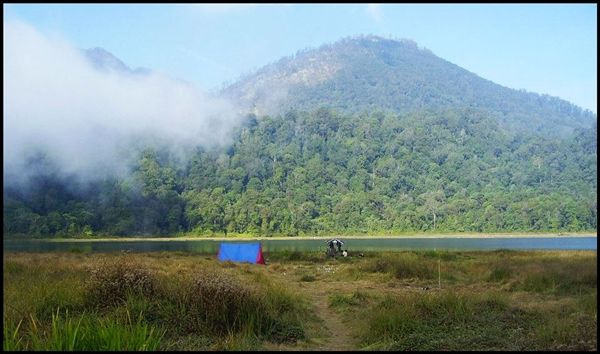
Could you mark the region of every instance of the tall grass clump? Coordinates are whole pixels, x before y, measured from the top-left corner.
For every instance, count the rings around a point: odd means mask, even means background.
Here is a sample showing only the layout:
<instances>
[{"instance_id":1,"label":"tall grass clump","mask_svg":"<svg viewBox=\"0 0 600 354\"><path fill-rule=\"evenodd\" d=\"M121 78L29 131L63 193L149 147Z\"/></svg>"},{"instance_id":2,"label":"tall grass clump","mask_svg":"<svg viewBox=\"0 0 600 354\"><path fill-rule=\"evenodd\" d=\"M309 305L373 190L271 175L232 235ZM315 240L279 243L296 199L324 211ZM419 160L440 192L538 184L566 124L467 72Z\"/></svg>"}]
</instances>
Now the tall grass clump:
<instances>
[{"instance_id":1,"label":"tall grass clump","mask_svg":"<svg viewBox=\"0 0 600 354\"><path fill-rule=\"evenodd\" d=\"M249 288L245 287L235 278L222 273L214 272L202 272L197 274L191 285L188 289L187 304L190 310L194 315L194 325L201 327L208 327L214 332L220 334L225 334L231 330L238 330L246 319L247 321L252 314L253 310L258 304L256 304Z\"/></svg>"},{"instance_id":2,"label":"tall grass clump","mask_svg":"<svg viewBox=\"0 0 600 354\"><path fill-rule=\"evenodd\" d=\"M306 338L306 334L303 325L310 313L306 299L299 295L292 292L283 284L273 282L267 278L258 289L256 293L262 306L261 310L269 314L262 330L264 334L263 337L273 342L282 343L290 343ZM265 275L258 274L262 277Z\"/></svg>"},{"instance_id":3,"label":"tall grass clump","mask_svg":"<svg viewBox=\"0 0 600 354\"><path fill-rule=\"evenodd\" d=\"M560 295L577 295L587 293L597 289L597 261L595 257L567 261L559 259L547 259L539 266L528 269L520 280L513 285L512 290L521 290L540 293L550 293Z\"/></svg>"},{"instance_id":4,"label":"tall grass clump","mask_svg":"<svg viewBox=\"0 0 600 354\"><path fill-rule=\"evenodd\" d=\"M221 338L246 333L245 337L250 337L278 342L295 341L305 336L301 320L290 314L297 312L304 313L303 309L299 307L300 300L285 288L263 284L259 287L251 286L237 278L224 272L214 271L202 271L182 283L178 291L170 294L169 299L161 305L167 311L170 323L179 323L178 327L186 333L193 333Z\"/></svg>"},{"instance_id":5,"label":"tall grass clump","mask_svg":"<svg viewBox=\"0 0 600 354\"><path fill-rule=\"evenodd\" d=\"M24 264L10 260L4 260L3 265L3 273L5 278L7 275L11 276L20 275L26 272L27 268Z\"/></svg>"},{"instance_id":6,"label":"tall grass clump","mask_svg":"<svg viewBox=\"0 0 600 354\"><path fill-rule=\"evenodd\" d=\"M88 350L92 349L97 350L107 350L111 351L118 350L147 351L154 351L158 349L165 334L165 330L161 330L145 322L141 313L133 321L129 312L127 312L127 319L123 321L106 318L101 319L97 327L93 325L84 327L90 339L87 343ZM95 332L89 332L90 329Z\"/></svg>"},{"instance_id":7,"label":"tall grass clump","mask_svg":"<svg viewBox=\"0 0 600 354\"><path fill-rule=\"evenodd\" d=\"M540 316L539 324L535 327L534 336L537 348L549 350L575 350L582 351L597 350L597 319L596 304L590 304L590 300L596 300L596 294L583 296L575 303L563 305L559 310L554 309L545 311L544 316Z\"/></svg>"},{"instance_id":8,"label":"tall grass clump","mask_svg":"<svg viewBox=\"0 0 600 354\"><path fill-rule=\"evenodd\" d=\"M408 294L400 296L387 295L376 305L365 310L362 314L365 320L361 341L365 349L394 350L458 350L466 348L476 349L513 348L517 341L511 342L512 326L508 319L520 314L508 312L508 302L504 296L498 293L490 293L482 295L463 295L448 291L438 293L418 294Z\"/></svg>"},{"instance_id":9,"label":"tall grass clump","mask_svg":"<svg viewBox=\"0 0 600 354\"><path fill-rule=\"evenodd\" d=\"M128 297L133 294L149 298L155 294L157 286L157 282L153 273L143 266L127 258L120 258L115 261L104 263L90 269L90 276L87 282L87 303L93 305L100 307L108 307L125 303Z\"/></svg>"},{"instance_id":10,"label":"tall grass clump","mask_svg":"<svg viewBox=\"0 0 600 354\"><path fill-rule=\"evenodd\" d=\"M490 272L486 280L489 282L503 282L509 280L513 276L514 272L513 267L505 262L498 262L490 266Z\"/></svg>"},{"instance_id":11,"label":"tall grass clump","mask_svg":"<svg viewBox=\"0 0 600 354\"><path fill-rule=\"evenodd\" d=\"M300 281L307 282L314 282L316 280L316 276L312 274L305 274L301 276Z\"/></svg>"},{"instance_id":12,"label":"tall grass clump","mask_svg":"<svg viewBox=\"0 0 600 354\"><path fill-rule=\"evenodd\" d=\"M22 320L15 324L14 321L8 321L5 315L3 323L3 350L8 351L21 350L23 347L23 337L20 332L20 328L22 324Z\"/></svg>"},{"instance_id":13,"label":"tall grass clump","mask_svg":"<svg viewBox=\"0 0 600 354\"><path fill-rule=\"evenodd\" d=\"M414 252L424 258L437 259L445 261L454 261L458 259L461 254L456 252L450 251L425 250L421 251Z\"/></svg>"},{"instance_id":14,"label":"tall grass clump","mask_svg":"<svg viewBox=\"0 0 600 354\"><path fill-rule=\"evenodd\" d=\"M422 279L432 279L437 277L437 267L435 266L433 261L419 257L413 253L402 253L393 255L385 254L375 259L371 259L362 266L362 270L366 272L377 273L389 273L398 279L409 279L413 278Z\"/></svg>"},{"instance_id":15,"label":"tall grass clump","mask_svg":"<svg viewBox=\"0 0 600 354\"><path fill-rule=\"evenodd\" d=\"M56 308L79 310L83 308L84 292L82 282L85 277L85 272L74 270L65 272L63 262L55 262L51 268L37 259L27 263L14 261L9 258L4 261L3 277L4 283L3 293L4 301L4 316L17 321L28 321L30 313L38 318L49 321Z\"/></svg>"},{"instance_id":16,"label":"tall grass clump","mask_svg":"<svg viewBox=\"0 0 600 354\"><path fill-rule=\"evenodd\" d=\"M129 317L128 321L123 322L110 318L99 318L93 314L82 314L78 316L71 315L67 310L63 313L57 308L49 325L42 323L32 315L29 320L28 327L24 330L25 334L16 341L13 334L4 344L5 350L83 351L96 350L130 350L141 351L158 349L164 332L161 333L141 320L141 315L135 322Z\"/></svg>"}]
</instances>

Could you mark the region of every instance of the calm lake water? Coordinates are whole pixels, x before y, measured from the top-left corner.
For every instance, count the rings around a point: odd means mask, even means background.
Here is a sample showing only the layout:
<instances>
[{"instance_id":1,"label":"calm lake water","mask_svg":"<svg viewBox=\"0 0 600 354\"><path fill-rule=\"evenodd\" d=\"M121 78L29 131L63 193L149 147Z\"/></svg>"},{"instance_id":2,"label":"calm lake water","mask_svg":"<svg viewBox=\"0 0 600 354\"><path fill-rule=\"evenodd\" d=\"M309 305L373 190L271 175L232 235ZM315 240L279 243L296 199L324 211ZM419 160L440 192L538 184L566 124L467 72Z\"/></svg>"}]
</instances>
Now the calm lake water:
<instances>
[{"instance_id":1,"label":"calm lake water","mask_svg":"<svg viewBox=\"0 0 600 354\"><path fill-rule=\"evenodd\" d=\"M559 237L525 237L501 238L340 238L346 242L343 248L351 252L362 251L426 250L492 250L501 249L524 250L597 250L597 237ZM66 251L107 252L128 250L134 252L177 251L185 251L199 253L216 253L220 243L225 241L215 240L157 241L115 241L57 242L22 240L3 240L4 251L22 251L39 252ZM284 240L261 240L263 251L326 251L326 240L320 239L286 239ZM227 242L242 243L251 241L241 241L237 240Z\"/></svg>"}]
</instances>

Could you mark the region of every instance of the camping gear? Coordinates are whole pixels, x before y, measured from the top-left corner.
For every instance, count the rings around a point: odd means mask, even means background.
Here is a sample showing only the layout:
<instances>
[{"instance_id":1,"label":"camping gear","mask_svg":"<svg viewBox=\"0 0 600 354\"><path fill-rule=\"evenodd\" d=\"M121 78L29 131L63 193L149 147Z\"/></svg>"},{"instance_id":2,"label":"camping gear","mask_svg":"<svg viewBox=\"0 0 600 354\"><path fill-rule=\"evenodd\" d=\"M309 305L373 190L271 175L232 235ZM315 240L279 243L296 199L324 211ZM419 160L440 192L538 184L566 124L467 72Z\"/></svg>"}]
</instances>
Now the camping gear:
<instances>
[{"instance_id":1,"label":"camping gear","mask_svg":"<svg viewBox=\"0 0 600 354\"><path fill-rule=\"evenodd\" d=\"M344 243L344 242L338 239L332 239L328 241L327 242L329 249L327 252L327 255L333 257L335 257L336 252L335 248L337 247L337 252L342 252L341 247Z\"/></svg>"},{"instance_id":2,"label":"camping gear","mask_svg":"<svg viewBox=\"0 0 600 354\"><path fill-rule=\"evenodd\" d=\"M238 243L222 242L220 245L217 257L218 261L246 262L254 264L265 264L265 263L262 251L262 246L260 242L246 243Z\"/></svg>"},{"instance_id":3,"label":"camping gear","mask_svg":"<svg viewBox=\"0 0 600 354\"><path fill-rule=\"evenodd\" d=\"M344 242L338 239L333 239L329 241L328 242L329 246L333 248L337 247L338 248L338 252L342 252L341 247L344 243Z\"/></svg>"},{"instance_id":4,"label":"camping gear","mask_svg":"<svg viewBox=\"0 0 600 354\"><path fill-rule=\"evenodd\" d=\"M326 251L327 257L335 257L335 250L333 248L329 247L328 247Z\"/></svg>"}]
</instances>

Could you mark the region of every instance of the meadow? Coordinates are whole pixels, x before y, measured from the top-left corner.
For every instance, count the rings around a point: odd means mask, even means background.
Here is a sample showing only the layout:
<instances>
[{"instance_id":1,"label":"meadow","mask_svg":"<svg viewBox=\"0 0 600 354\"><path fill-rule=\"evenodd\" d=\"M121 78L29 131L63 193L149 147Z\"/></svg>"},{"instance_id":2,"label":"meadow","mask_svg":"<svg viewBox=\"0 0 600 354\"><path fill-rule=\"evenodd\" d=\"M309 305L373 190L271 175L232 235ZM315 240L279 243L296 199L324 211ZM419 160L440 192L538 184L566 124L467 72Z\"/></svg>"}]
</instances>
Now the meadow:
<instances>
[{"instance_id":1,"label":"meadow","mask_svg":"<svg viewBox=\"0 0 600 354\"><path fill-rule=\"evenodd\" d=\"M266 252L266 265L218 262L213 255L181 252L129 253L89 253L76 250L72 252L34 253L5 252L3 256L3 350L444 350L597 350L597 251L413 251L352 253L348 258L326 258L322 252Z\"/></svg>"}]
</instances>

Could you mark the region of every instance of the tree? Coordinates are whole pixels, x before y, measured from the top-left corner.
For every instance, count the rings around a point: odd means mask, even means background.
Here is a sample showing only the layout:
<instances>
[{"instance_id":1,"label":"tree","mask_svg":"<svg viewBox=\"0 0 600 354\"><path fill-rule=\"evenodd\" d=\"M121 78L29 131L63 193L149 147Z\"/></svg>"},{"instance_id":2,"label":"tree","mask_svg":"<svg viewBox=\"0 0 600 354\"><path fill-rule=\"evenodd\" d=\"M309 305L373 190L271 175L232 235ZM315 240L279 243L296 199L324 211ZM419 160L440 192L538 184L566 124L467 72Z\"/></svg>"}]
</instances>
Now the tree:
<instances>
[{"instance_id":1,"label":"tree","mask_svg":"<svg viewBox=\"0 0 600 354\"><path fill-rule=\"evenodd\" d=\"M433 229L436 230L436 221L437 217L441 210L445 198L442 190L432 191L423 193L419 197L421 201L421 208L427 213L432 215L433 219Z\"/></svg>"}]
</instances>

